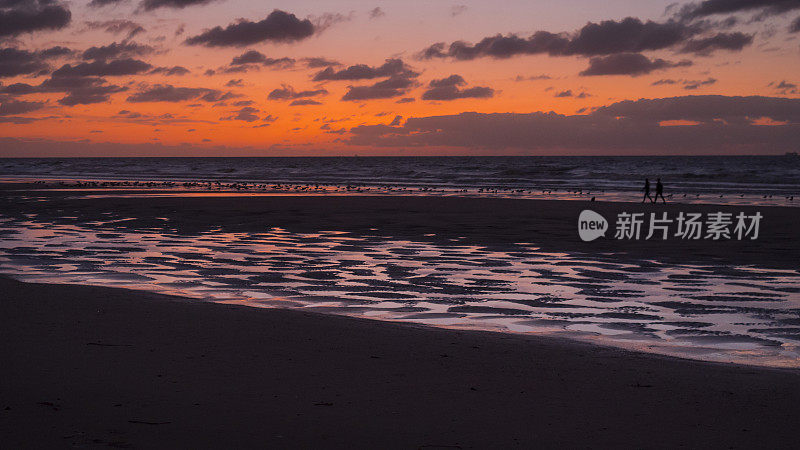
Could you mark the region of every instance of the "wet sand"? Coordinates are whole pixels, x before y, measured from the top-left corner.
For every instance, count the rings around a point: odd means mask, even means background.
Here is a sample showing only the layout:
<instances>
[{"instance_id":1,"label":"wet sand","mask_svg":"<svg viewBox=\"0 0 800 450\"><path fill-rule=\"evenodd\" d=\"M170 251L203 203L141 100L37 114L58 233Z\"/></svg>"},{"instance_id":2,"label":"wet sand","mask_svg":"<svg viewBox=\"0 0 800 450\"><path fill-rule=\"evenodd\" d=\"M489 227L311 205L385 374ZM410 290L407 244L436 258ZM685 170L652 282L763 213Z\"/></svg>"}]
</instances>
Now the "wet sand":
<instances>
[{"instance_id":1,"label":"wet sand","mask_svg":"<svg viewBox=\"0 0 800 450\"><path fill-rule=\"evenodd\" d=\"M625 351L546 337L459 331L318 314L306 311L248 308L111 288L28 284L0 278L0 367L0 441L13 448L96 445L126 447L390 447L399 448L612 447L793 447L800 402L800 372L707 363ZM733 264L796 270L800 244L796 229L800 208L666 204L660 205L568 201L390 196L161 197L157 198L70 198L81 193L43 192L46 201L20 197L18 192L0 194L0 212L9 219L87 226L117 231L149 229L184 235L210 231L257 232L277 227L304 234L327 230L446 244L452 240L505 249L524 241L551 251L566 251L630 262L642 259L724 266ZM588 207L612 219L619 212L761 212L764 218L758 241L580 241L576 233L578 213Z\"/></svg>"},{"instance_id":2,"label":"wet sand","mask_svg":"<svg viewBox=\"0 0 800 450\"><path fill-rule=\"evenodd\" d=\"M795 428L800 406L800 372L703 363L599 347L550 338L446 330L288 310L246 308L111 288L28 284L0 278L0 359L4 371L0 381L0 439L8 448L86 446L200 448L269 447L505 448L510 447L635 447L790 448L796 444Z\"/></svg>"},{"instance_id":3,"label":"wet sand","mask_svg":"<svg viewBox=\"0 0 800 450\"><path fill-rule=\"evenodd\" d=\"M610 259L650 259L680 264L749 265L770 268L797 269L797 257L800 253L800 241L796 223L800 222L800 208L771 206L732 206L705 204L645 204L637 203L390 195L384 196L306 194L294 195L228 197L224 196L111 197L85 198L81 196L96 194L105 196L131 192L126 190L65 192L56 190L30 191L9 191L10 187L19 188L23 185L9 185L0 190L0 209L6 217L26 219L32 213L37 221L82 225L97 222L97 227L122 231L147 229L182 234L193 234L210 231L231 232L262 232L278 226L291 232L313 233L323 229L444 244L458 237L463 244L507 247L516 243L532 243L546 251L584 253L594 257L605 254ZM716 212L763 214L758 240L684 240L674 237L665 240L644 240L648 229L642 229L642 240L616 240L613 235L614 223L619 212L667 214L673 220L680 213L700 212L704 215ZM586 208L601 213L609 222L608 238L584 243L577 235L578 214ZM33 198L22 199L22 194Z\"/></svg>"}]
</instances>

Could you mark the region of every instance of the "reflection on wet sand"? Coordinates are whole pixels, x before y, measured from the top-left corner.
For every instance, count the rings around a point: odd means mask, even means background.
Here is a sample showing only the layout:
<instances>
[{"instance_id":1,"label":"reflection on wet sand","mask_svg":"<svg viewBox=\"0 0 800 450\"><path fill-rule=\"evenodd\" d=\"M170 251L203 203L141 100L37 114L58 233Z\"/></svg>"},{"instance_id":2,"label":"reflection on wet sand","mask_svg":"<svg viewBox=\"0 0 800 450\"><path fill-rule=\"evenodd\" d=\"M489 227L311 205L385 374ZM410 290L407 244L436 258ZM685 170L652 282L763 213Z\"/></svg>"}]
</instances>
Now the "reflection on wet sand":
<instances>
[{"instance_id":1,"label":"reflection on wet sand","mask_svg":"<svg viewBox=\"0 0 800 450\"><path fill-rule=\"evenodd\" d=\"M418 242L329 231L312 234L290 233L278 227L262 233L224 233L219 230L192 235L167 233L155 230L115 231L108 222L94 222L83 226L37 223L33 215L26 220L0 220L0 270L26 280L103 285L152 290L220 302L237 302L259 307L288 307L381 319L417 322L436 326L556 334L606 344L703 359L780 366L800 366L800 275L797 271L740 267L674 265L653 261L617 262L612 255L588 256L547 252L525 243L495 248L462 243L452 238L449 245Z\"/></svg>"}]
</instances>

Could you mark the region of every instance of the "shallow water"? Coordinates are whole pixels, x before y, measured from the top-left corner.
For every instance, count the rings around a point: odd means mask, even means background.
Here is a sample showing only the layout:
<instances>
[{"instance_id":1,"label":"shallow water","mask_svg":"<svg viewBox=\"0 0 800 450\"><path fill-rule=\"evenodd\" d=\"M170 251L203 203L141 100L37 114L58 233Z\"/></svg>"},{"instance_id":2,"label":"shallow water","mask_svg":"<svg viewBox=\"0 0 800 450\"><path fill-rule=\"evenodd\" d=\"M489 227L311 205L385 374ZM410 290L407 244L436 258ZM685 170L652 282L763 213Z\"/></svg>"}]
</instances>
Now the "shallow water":
<instances>
[{"instance_id":1,"label":"shallow water","mask_svg":"<svg viewBox=\"0 0 800 450\"><path fill-rule=\"evenodd\" d=\"M655 261L621 262L612 255L584 255L545 252L525 242L500 248L467 245L454 238L446 245L387 239L381 236L356 236L341 232L298 234L276 228L262 233L224 233L216 231L191 236L151 231L116 231L107 223L91 223L81 226L38 223L34 214L24 221L0 220L0 271L27 281L88 284L133 288L222 302L262 307L288 307L386 320L407 321L446 327L521 333L548 333L615 346L707 360L800 368L800 271L736 267L672 265Z\"/></svg>"}]
</instances>

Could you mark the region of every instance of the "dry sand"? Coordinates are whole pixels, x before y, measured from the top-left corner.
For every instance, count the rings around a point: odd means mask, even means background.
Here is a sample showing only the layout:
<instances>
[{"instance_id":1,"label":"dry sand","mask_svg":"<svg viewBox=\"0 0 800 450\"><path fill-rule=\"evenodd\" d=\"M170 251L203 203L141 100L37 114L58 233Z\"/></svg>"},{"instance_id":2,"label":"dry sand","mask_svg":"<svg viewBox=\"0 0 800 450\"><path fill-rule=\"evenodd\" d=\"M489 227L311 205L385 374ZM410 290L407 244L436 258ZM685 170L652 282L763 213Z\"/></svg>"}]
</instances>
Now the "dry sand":
<instances>
[{"instance_id":1,"label":"dry sand","mask_svg":"<svg viewBox=\"0 0 800 450\"><path fill-rule=\"evenodd\" d=\"M293 310L270 310L209 303L112 288L30 284L0 278L0 367L0 440L5 448L51 448L95 445L140 448L295 448L380 448L637 447L791 448L796 445L796 427L800 403L799 372L705 363L629 352L548 338L447 330L316 314Z\"/></svg>"}]
</instances>

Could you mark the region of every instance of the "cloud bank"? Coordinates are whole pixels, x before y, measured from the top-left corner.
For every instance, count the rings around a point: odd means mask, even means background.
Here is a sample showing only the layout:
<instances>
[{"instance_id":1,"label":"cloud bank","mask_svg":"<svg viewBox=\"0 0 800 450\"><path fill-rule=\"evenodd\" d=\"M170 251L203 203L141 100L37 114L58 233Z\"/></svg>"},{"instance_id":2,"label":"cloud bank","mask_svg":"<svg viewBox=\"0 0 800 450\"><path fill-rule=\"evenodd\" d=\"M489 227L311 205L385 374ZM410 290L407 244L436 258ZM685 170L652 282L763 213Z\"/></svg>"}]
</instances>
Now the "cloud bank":
<instances>
[{"instance_id":1,"label":"cloud bank","mask_svg":"<svg viewBox=\"0 0 800 450\"><path fill-rule=\"evenodd\" d=\"M564 115L551 112L537 112L526 114L506 113L486 114L469 112L453 115L409 118L403 126L395 127L383 125L361 126L351 129L350 144L379 147L457 147L496 152L520 151L559 153L624 154L659 151L669 154L713 154L779 153L796 147L796 137L800 131L800 99L769 97L684 96L680 97L623 101L599 108L587 115ZM663 126L663 121L689 121L695 125ZM760 118L768 118L779 124L772 126L758 125Z\"/></svg>"},{"instance_id":2,"label":"cloud bank","mask_svg":"<svg viewBox=\"0 0 800 450\"><path fill-rule=\"evenodd\" d=\"M315 27L309 19L301 20L294 15L277 9L271 12L266 18L258 22L242 19L223 28L219 26L209 29L198 35L190 38L184 42L189 45L199 45L209 47L240 47L263 42L281 42L285 43L298 41L311 37L315 32Z\"/></svg>"}]
</instances>

